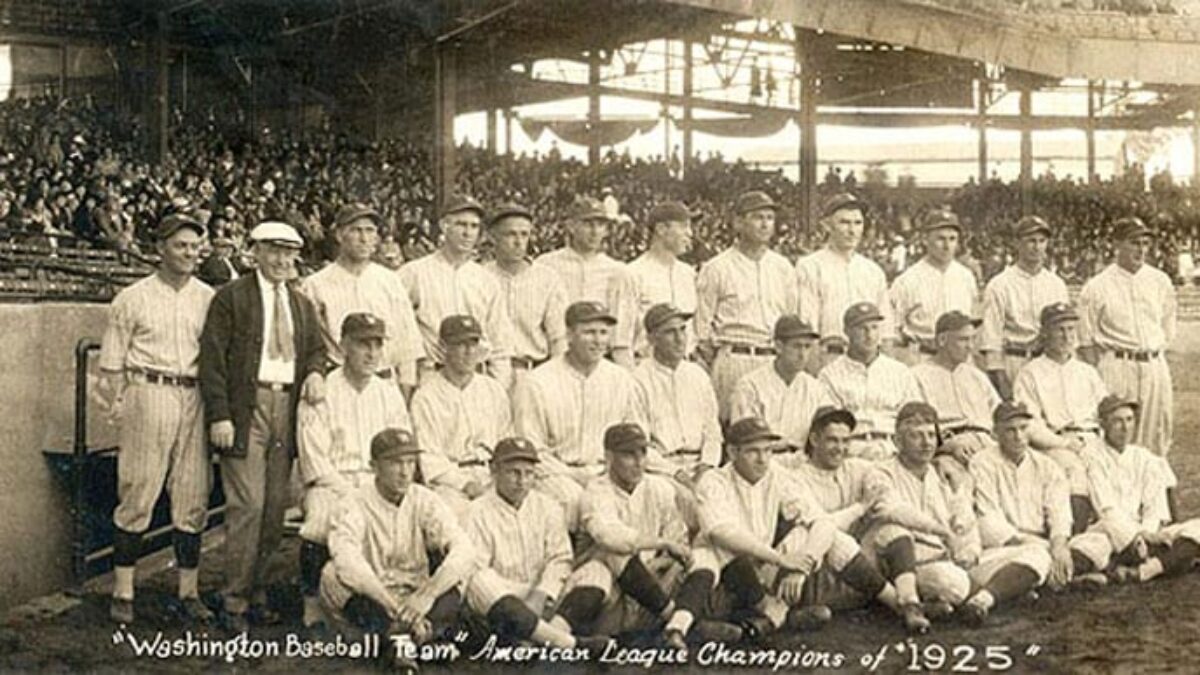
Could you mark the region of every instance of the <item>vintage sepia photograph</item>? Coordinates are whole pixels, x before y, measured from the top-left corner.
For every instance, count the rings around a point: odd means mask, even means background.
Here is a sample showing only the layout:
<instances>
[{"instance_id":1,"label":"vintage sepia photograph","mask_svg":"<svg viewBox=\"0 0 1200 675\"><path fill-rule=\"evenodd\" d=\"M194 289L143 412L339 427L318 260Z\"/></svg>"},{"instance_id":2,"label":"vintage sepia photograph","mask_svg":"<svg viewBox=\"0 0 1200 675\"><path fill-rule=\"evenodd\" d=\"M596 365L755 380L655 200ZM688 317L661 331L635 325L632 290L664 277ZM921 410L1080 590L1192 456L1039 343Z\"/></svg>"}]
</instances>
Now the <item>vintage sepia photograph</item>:
<instances>
[{"instance_id":1,"label":"vintage sepia photograph","mask_svg":"<svg viewBox=\"0 0 1200 675\"><path fill-rule=\"evenodd\" d=\"M268 673L1198 673L1200 666L1200 446L1200 0L0 0L0 329L7 337L0 372L0 673Z\"/></svg>"}]
</instances>

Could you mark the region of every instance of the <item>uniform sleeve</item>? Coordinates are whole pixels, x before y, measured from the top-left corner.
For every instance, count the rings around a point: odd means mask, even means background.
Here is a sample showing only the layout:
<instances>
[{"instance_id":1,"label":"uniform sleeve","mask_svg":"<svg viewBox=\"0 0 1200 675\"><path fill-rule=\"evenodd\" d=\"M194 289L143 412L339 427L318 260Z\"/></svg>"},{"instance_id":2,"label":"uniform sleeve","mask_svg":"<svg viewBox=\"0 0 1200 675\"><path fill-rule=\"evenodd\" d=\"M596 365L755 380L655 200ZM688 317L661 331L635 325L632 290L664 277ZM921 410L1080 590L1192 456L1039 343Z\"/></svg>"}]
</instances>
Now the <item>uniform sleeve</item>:
<instances>
[{"instance_id":1,"label":"uniform sleeve","mask_svg":"<svg viewBox=\"0 0 1200 675\"><path fill-rule=\"evenodd\" d=\"M1080 347L1089 347L1096 346L1096 340L1102 307L1098 296L1097 279L1093 279L1084 284L1078 300L1078 309L1080 316L1078 331Z\"/></svg>"},{"instance_id":2,"label":"uniform sleeve","mask_svg":"<svg viewBox=\"0 0 1200 675\"><path fill-rule=\"evenodd\" d=\"M420 387L413 397L412 414L414 431L424 450L418 458L422 475L427 485L438 485L450 487L461 491L468 481L464 472L459 472L457 462L451 460L446 447L449 436L446 432L450 431L449 421L441 415L442 409L426 387Z\"/></svg>"},{"instance_id":3,"label":"uniform sleeve","mask_svg":"<svg viewBox=\"0 0 1200 675\"><path fill-rule=\"evenodd\" d=\"M477 569L478 559L470 540L461 529L451 509L437 496L428 492L420 508L420 525L426 544L445 555L437 570L425 584L411 595L409 601L424 614L428 614L436 599L467 578Z\"/></svg>"},{"instance_id":4,"label":"uniform sleeve","mask_svg":"<svg viewBox=\"0 0 1200 675\"><path fill-rule=\"evenodd\" d=\"M543 326L549 345L549 352L548 356L552 358L565 351L566 345L566 337L565 314L569 303L565 288L561 283L549 283L548 288L548 297L546 303L546 312L542 320ZM553 276L546 271L547 277L553 280Z\"/></svg>"},{"instance_id":5,"label":"uniform sleeve","mask_svg":"<svg viewBox=\"0 0 1200 675\"><path fill-rule=\"evenodd\" d=\"M1047 484L1044 493L1044 499L1043 512L1045 513L1047 530L1051 539L1059 539L1066 540L1070 538L1073 527L1073 517L1070 504L1070 486L1065 473L1057 464L1052 461L1044 463L1047 471L1045 478Z\"/></svg>"},{"instance_id":6,"label":"uniform sleeve","mask_svg":"<svg viewBox=\"0 0 1200 675\"><path fill-rule=\"evenodd\" d=\"M821 303L817 265L812 259L806 257L797 261L796 268L798 299L797 313L800 318L819 331L821 327L820 315Z\"/></svg>"},{"instance_id":7,"label":"uniform sleeve","mask_svg":"<svg viewBox=\"0 0 1200 675\"><path fill-rule=\"evenodd\" d=\"M127 293L119 293L112 303L105 332L102 341L98 365L101 370L108 372L120 372L124 370L126 356L135 328L135 316Z\"/></svg>"},{"instance_id":8,"label":"uniform sleeve","mask_svg":"<svg viewBox=\"0 0 1200 675\"><path fill-rule=\"evenodd\" d=\"M704 385L702 418L704 426L703 441L700 458L701 463L713 467L719 466L721 461L723 449L723 432L720 424L718 403L714 387L705 375Z\"/></svg>"},{"instance_id":9,"label":"uniform sleeve","mask_svg":"<svg viewBox=\"0 0 1200 675\"><path fill-rule=\"evenodd\" d=\"M614 349L626 348L631 349L634 345L634 336L639 318L638 291L634 278L623 265L621 270L613 274L609 282L609 286L606 293L607 303L617 320L612 345Z\"/></svg>"},{"instance_id":10,"label":"uniform sleeve","mask_svg":"<svg viewBox=\"0 0 1200 675\"><path fill-rule=\"evenodd\" d=\"M694 318L696 339L698 343L711 342L715 339L714 320L720 292L718 274L718 270L714 268L712 260L701 267L697 277L697 304L696 313Z\"/></svg>"},{"instance_id":11,"label":"uniform sleeve","mask_svg":"<svg viewBox=\"0 0 1200 675\"><path fill-rule=\"evenodd\" d=\"M1171 521L1168 504L1165 498L1167 486L1164 473L1159 464L1163 459L1152 456L1148 458L1148 465L1143 477L1141 489L1142 493L1140 501L1139 514L1140 525L1142 530L1155 531Z\"/></svg>"},{"instance_id":12,"label":"uniform sleeve","mask_svg":"<svg viewBox=\"0 0 1200 675\"><path fill-rule=\"evenodd\" d=\"M395 386L387 386L385 392L384 403L386 407L386 417L389 428L401 428L411 432L415 429L408 408L403 396Z\"/></svg>"},{"instance_id":13,"label":"uniform sleeve","mask_svg":"<svg viewBox=\"0 0 1200 675\"><path fill-rule=\"evenodd\" d=\"M902 403L913 402L919 402L924 400L921 390L916 378L908 367L904 366L902 373L900 385L903 393Z\"/></svg>"},{"instance_id":14,"label":"uniform sleeve","mask_svg":"<svg viewBox=\"0 0 1200 675\"><path fill-rule=\"evenodd\" d=\"M973 480L975 508L978 514L979 527L983 546L989 548L1003 546L1018 534L1019 530L1009 519L1002 505L1001 488L996 471L986 456L976 455L969 464L969 472Z\"/></svg>"},{"instance_id":15,"label":"uniform sleeve","mask_svg":"<svg viewBox=\"0 0 1200 675\"><path fill-rule=\"evenodd\" d=\"M328 307L321 297L319 283L314 282L314 276L308 276L301 281L297 290L311 302L317 317L318 330L328 350L332 353L337 353L340 348L335 328L331 326Z\"/></svg>"},{"instance_id":16,"label":"uniform sleeve","mask_svg":"<svg viewBox=\"0 0 1200 675\"><path fill-rule=\"evenodd\" d=\"M339 580L351 590L374 598L385 597L388 593L386 587L371 566L364 554L364 549L367 533L366 516L357 500L351 498L343 502L333 520L328 540L328 544L333 565Z\"/></svg>"},{"instance_id":17,"label":"uniform sleeve","mask_svg":"<svg viewBox=\"0 0 1200 675\"><path fill-rule=\"evenodd\" d=\"M888 304L895 319L895 337L902 338L912 333L908 330L907 319L910 310L914 308L916 304L912 296L908 291L908 276L903 274L894 280L888 294Z\"/></svg>"},{"instance_id":18,"label":"uniform sleeve","mask_svg":"<svg viewBox=\"0 0 1200 675\"><path fill-rule=\"evenodd\" d=\"M660 538L685 546L689 543L688 534L688 529L676 500L676 492L674 486L665 482L658 486L657 495L658 509L663 513L663 521L661 527Z\"/></svg>"},{"instance_id":19,"label":"uniform sleeve","mask_svg":"<svg viewBox=\"0 0 1200 675\"><path fill-rule=\"evenodd\" d=\"M606 493L607 482L596 481L589 485L581 499L580 509L583 528L595 541L600 548L619 554L631 554L636 552L639 535L637 530L621 521L618 509L611 496Z\"/></svg>"},{"instance_id":20,"label":"uniform sleeve","mask_svg":"<svg viewBox=\"0 0 1200 675\"><path fill-rule=\"evenodd\" d=\"M1086 447L1081 453L1081 458L1084 462L1088 483L1089 496L1098 517L1100 526L1105 532L1116 551L1124 550L1138 533L1139 525L1132 515L1121 512L1119 500L1119 486L1114 485L1106 466L1099 456L1099 452Z\"/></svg>"},{"instance_id":21,"label":"uniform sleeve","mask_svg":"<svg viewBox=\"0 0 1200 675\"><path fill-rule=\"evenodd\" d=\"M832 368L836 362L836 359L825 365L820 371L818 375L818 380L825 388L825 389L836 406L844 408L848 407L846 402L840 395L837 389L834 385L832 377Z\"/></svg>"},{"instance_id":22,"label":"uniform sleeve","mask_svg":"<svg viewBox=\"0 0 1200 675\"><path fill-rule=\"evenodd\" d=\"M489 295L484 323L491 350L488 359L505 359L513 356L513 348L515 341L514 331L504 298L498 283L485 271L479 272L486 277L488 283Z\"/></svg>"},{"instance_id":23,"label":"uniform sleeve","mask_svg":"<svg viewBox=\"0 0 1200 675\"><path fill-rule=\"evenodd\" d=\"M698 513L701 527L704 532L710 532L721 526L737 526L736 514L739 513L737 501L726 482L717 471L710 471L701 476L696 487L698 502Z\"/></svg>"},{"instance_id":24,"label":"uniform sleeve","mask_svg":"<svg viewBox=\"0 0 1200 675\"><path fill-rule=\"evenodd\" d=\"M302 400L297 407L297 437L299 465L302 479L306 486L335 480L339 475L330 458L335 451L335 443L344 443L344 439L336 435L331 422L331 414L325 401L315 405Z\"/></svg>"},{"instance_id":25,"label":"uniform sleeve","mask_svg":"<svg viewBox=\"0 0 1200 675\"><path fill-rule=\"evenodd\" d=\"M398 292L394 293L392 299L392 314L397 325L392 328L392 337L396 342L393 351L394 366L397 371L400 384L415 387L417 383L416 364L418 359L424 357L424 346L417 322L414 308L416 304L415 293L415 281L406 281L404 271L409 266L404 266L396 273L399 277Z\"/></svg>"},{"instance_id":26,"label":"uniform sleeve","mask_svg":"<svg viewBox=\"0 0 1200 675\"><path fill-rule=\"evenodd\" d=\"M978 340L979 350L986 352L993 352L998 356L1003 346L1003 329L1005 321L1002 299L997 280L993 279L985 288L982 300L982 321ZM988 368L993 369L1001 367L999 363L988 363Z\"/></svg>"},{"instance_id":27,"label":"uniform sleeve","mask_svg":"<svg viewBox=\"0 0 1200 675\"><path fill-rule=\"evenodd\" d=\"M544 520L544 548L546 560L541 576L536 585L548 598L558 598L566 579L572 570L573 564L573 553L564 516L560 507L548 499L542 501L547 508Z\"/></svg>"},{"instance_id":28,"label":"uniform sleeve","mask_svg":"<svg viewBox=\"0 0 1200 675\"><path fill-rule=\"evenodd\" d=\"M542 394L540 385L533 381L533 377L526 377L515 387L513 406L513 423L515 434L527 440L541 451L552 449L553 439L549 429L544 406L541 400Z\"/></svg>"},{"instance_id":29,"label":"uniform sleeve","mask_svg":"<svg viewBox=\"0 0 1200 675\"><path fill-rule=\"evenodd\" d=\"M789 474L781 474L781 478L784 489L784 498L781 503L779 516L785 520L798 523L807 527L819 518L827 515L823 508L817 503L806 481L794 478Z\"/></svg>"},{"instance_id":30,"label":"uniform sleeve","mask_svg":"<svg viewBox=\"0 0 1200 675\"><path fill-rule=\"evenodd\" d=\"M894 310L889 295L886 277L881 269L873 263L869 263L872 267L872 275L875 279L876 287L874 302L879 309L883 317L880 327L880 335L885 338L899 334L899 322L903 319Z\"/></svg>"}]
</instances>

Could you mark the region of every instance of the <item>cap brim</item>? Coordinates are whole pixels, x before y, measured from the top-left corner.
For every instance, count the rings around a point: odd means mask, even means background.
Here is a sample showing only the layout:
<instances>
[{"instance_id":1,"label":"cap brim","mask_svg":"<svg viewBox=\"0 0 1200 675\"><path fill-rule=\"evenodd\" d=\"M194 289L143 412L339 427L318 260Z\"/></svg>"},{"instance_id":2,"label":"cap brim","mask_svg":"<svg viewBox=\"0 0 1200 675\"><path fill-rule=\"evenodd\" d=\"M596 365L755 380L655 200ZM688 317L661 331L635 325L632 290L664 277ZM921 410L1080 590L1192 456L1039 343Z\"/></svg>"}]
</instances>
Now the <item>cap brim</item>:
<instances>
[{"instance_id":1,"label":"cap brim","mask_svg":"<svg viewBox=\"0 0 1200 675\"><path fill-rule=\"evenodd\" d=\"M831 411L812 421L812 426L825 425L836 422L841 422L853 430L857 425L857 420L853 414L847 410L842 409Z\"/></svg>"},{"instance_id":2,"label":"cap brim","mask_svg":"<svg viewBox=\"0 0 1200 675\"><path fill-rule=\"evenodd\" d=\"M587 323L598 322L602 322L611 325L616 325L618 322L616 318L609 314L602 314L583 317L568 323L568 327Z\"/></svg>"},{"instance_id":3,"label":"cap brim","mask_svg":"<svg viewBox=\"0 0 1200 675\"><path fill-rule=\"evenodd\" d=\"M202 237L207 236L207 229L202 225L193 221L180 221L172 227L165 229L158 233L157 238L160 240L166 240L173 236L181 230L186 229L190 229Z\"/></svg>"},{"instance_id":4,"label":"cap brim","mask_svg":"<svg viewBox=\"0 0 1200 675\"><path fill-rule=\"evenodd\" d=\"M643 444L625 445L613 448L604 448L609 452L627 454L625 453L646 452L649 447L649 443L641 443Z\"/></svg>"},{"instance_id":5,"label":"cap brim","mask_svg":"<svg viewBox=\"0 0 1200 675\"><path fill-rule=\"evenodd\" d=\"M481 333L467 333L441 339L444 343L453 345L462 344L469 341L480 341L483 337Z\"/></svg>"},{"instance_id":6,"label":"cap brim","mask_svg":"<svg viewBox=\"0 0 1200 675\"><path fill-rule=\"evenodd\" d=\"M303 243L299 243L290 240L274 239L263 239L259 240L256 240L252 243L259 244L269 244L284 248L299 250L303 248Z\"/></svg>"},{"instance_id":7,"label":"cap brim","mask_svg":"<svg viewBox=\"0 0 1200 675\"><path fill-rule=\"evenodd\" d=\"M847 201L831 204L822 209L821 217L826 217L840 210L849 209L856 209L864 213L868 210L866 203L859 200L847 200Z\"/></svg>"},{"instance_id":8,"label":"cap brim","mask_svg":"<svg viewBox=\"0 0 1200 675\"><path fill-rule=\"evenodd\" d=\"M745 438L739 439L736 443L743 445L749 443L766 440L767 441L777 441L782 439L782 436L773 432L764 432L766 431L754 433Z\"/></svg>"},{"instance_id":9,"label":"cap brim","mask_svg":"<svg viewBox=\"0 0 1200 675\"><path fill-rule=\"evenodd\" d=\"M803 332L795 332L779 335L775 335L773 339L780 340L789 340L799 338L803 338L815 340L820 339L820 334L815 331L805 331Z\"/></svg>"},{"instance_id":10,"label":"cap brim","mask_svg":"<svg viewBox=\"0 0 1200 675\"><path fill-rule=\"evenodd\" d=\"M502 457L493 459L493 463L499 464L501 465L519 461L524 461L532 463L541 463L540 457L535 454L520 453L522 454L512 454Z\"/></svg>"},{"instance_id":11,"label":"cap brim","mask_svg":"<svg viewBox=\"0 0 1200 675\"><path fill-rule=\"evenodd\" d=\"M492 216L489 222L489 227L497 224L505 218L516 217L524 218L533 221L533 215L527 211L516 209L509 209L507 210L502 210Z\"/></svg>"},{"instance_id":12,"label":"cap brim","mask_svg":"<svg viewBox=\"0 0 1200 675\"><path fill-rule=\"evenodd\" d=\"M343 336L343 339L354 340L363 340L374 339L383 340L387 338L384 332L371 332L363 332L355 333Z\"/></svg>"}]
</instances>

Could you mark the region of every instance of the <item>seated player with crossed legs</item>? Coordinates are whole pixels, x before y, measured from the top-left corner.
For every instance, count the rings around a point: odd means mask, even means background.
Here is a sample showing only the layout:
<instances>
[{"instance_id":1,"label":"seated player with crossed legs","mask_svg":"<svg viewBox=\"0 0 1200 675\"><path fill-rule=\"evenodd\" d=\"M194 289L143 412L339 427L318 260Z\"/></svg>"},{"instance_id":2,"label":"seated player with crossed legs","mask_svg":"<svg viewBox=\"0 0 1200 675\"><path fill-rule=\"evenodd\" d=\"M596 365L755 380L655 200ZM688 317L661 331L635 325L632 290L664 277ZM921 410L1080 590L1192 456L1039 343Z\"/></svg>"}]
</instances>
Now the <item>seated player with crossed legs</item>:
<instances>
[{"instance_id":1,"label":"seated player with crossed legs","mask_svg":"<svg viewBox=\"0 0 1200 675\"><path fill-rule=\"evenodd\" d=\"M896 591L865 558L853 538L838 529L828 515L813 501L806 486L773 463L771 446L781 440L761 418L745 418L730 427L731 463L705 474L700 481L702 534L693 552L693 564L676 595L677 609L666 626L665 639L673 646L682 645L696 619L707 617L706 608L727 604L729 612L713 611L714 618L724 615L740 627L743 637L754 639L787 625L796 629L816 628L831 618L828 607L803 607L801 603L805 581L822 566L828 566L840 579L864 595L904 613Z\"/></svg>"}]
</instances>

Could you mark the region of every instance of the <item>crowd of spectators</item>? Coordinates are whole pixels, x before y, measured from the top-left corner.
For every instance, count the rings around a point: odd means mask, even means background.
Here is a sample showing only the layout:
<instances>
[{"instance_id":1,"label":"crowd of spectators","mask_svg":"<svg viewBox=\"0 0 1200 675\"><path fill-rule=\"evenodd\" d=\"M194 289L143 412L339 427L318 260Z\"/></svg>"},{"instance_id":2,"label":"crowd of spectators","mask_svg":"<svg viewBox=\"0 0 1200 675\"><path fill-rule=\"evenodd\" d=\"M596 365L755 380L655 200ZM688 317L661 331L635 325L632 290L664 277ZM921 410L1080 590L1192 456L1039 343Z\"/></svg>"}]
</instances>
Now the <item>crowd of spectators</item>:
<instances>
[{"instance_id":1,"label":"crowd of spectators","mask_svg":"<svg viewBox=\"0 0 1200 675\"><path fill-rule=\"evenodd\" d=\"M143 129L118 121L114 112L84 100L21 100L0 104L0 231L8 238L149 253L152 229L162 213L184 208L207 220L211 234L240 251L248 228L266 219L284 220L298 227L308 243L304 261L314 268L334 252L325 231L337 209L346 201L364 201L378 208L388 225L380 255L392 267L429 249L437 238L429 139L360 142L326 127L299 136L265 132L252 137L226 127L211 114L193 120L177 116L172 127L170 157L157 166L143 159ZM577 194L602 197L616 219L609 241L613 256L630 260L648 245L646 228L639 226L652 205L667 198L685 201L698 213L691 262L700 263L732 243L729 209L735 196L746 189L765 189L781 203L777 248L793 259L821 245L820 229L800 218L800 191L781 171L765 171L715 154L691 161L682 173L676 163L609 152L595 167L552 153L540 156L502 156L464 145L459 152L458 188L489 204L512 199L530 206L540 221L534 249L541 252L562 245L563 215ZM1045 175L1033 182L1033 208L1057 229L1050 254L1055 268L1071 282L1083 281L1110 258L1106 235L1116 217L1137 214L1160 233L1151 260L1183 282L1191 275L1186 262L1200 238L1200 213L1193 201L1200 195L1160 174L1149 179L1136 169L1119 178L1091 183ZM994 179L951 190L926 189L909 180L894 186L871 174L860 180L831 170L818 187L818 196L852 189L872 204L863 250L893 275L922 253L915 223L932 206L948 206L957 212L966 227L964 257L987 278L1008 263L1007 229L1021 216L1019 185Z\"/></svg>"}]
</instances>

